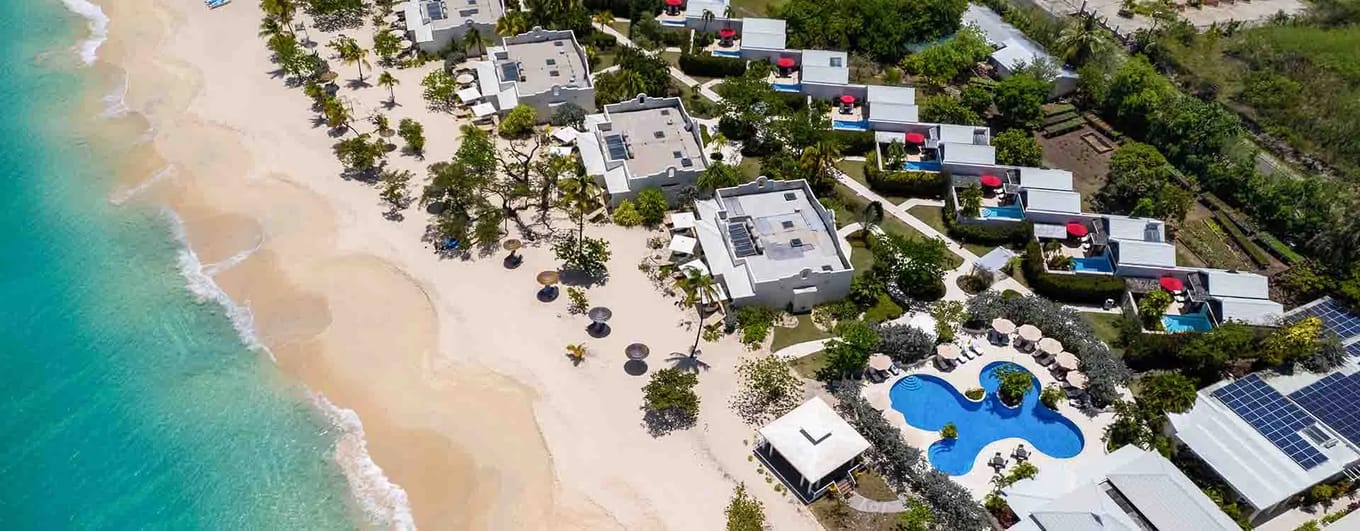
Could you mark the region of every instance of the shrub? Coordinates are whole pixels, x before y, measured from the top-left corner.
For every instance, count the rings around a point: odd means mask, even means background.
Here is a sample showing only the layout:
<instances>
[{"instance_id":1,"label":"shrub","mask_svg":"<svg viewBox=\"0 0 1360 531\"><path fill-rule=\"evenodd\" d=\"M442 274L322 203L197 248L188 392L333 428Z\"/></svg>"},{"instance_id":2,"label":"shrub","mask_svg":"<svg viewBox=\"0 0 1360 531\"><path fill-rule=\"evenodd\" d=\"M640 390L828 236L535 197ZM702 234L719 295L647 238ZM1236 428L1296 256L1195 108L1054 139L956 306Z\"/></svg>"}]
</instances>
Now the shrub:
<instances>
[{"instance_id":1,"label":"shrub","mask_svg":"<svg viewBox=\"0 0 1360 531\"><path fill-rule=\"evenodd\" d=\"M577 287L568 287L567 292L570 303L568 309L569 313L581 315L585 314L589 308L589 301L584 289Z\"/></svg>"},{"instance_id":2,"label":"shrub","mask_svg":"<svg viewBox=\"0 0 1360 531\"><path fill-rule=\"evenodd\" d=\"M1124 293L1126 286L1124 279L1110 275L1084 274L1056 274L1046 271L1042 262L1042 253L1037 242L1031 241L1026 248L1023 264L1023 268L1026 279L1034 292L1050 299L1063 302L1093 304L1101 304L1108 299L1118 300Z\"/></svg>"},{"instance_id":3,"label":"shrub","mask_svg":"<svg viewBox=\"0 0 1360 531\"><path fill-rule=\"evenodd\" d=\"M842 153L846 155L863 155L875 151L876 147L875 133L868 131L856 131L832 130L832 135L840 144ZM801 99L804 98L801 94L797 96Z\"/></svg>"},{"instance_id":4,"label":"shrub","mask_svg":"<svg viewBox=\"0 0 1360 531\"><path fill-rule=\"evenodd\" d=\"M1171 295L1165 291L1161 290L1156 290L1145 295L1138 304L1138 310L1144 327L1153 330L1159 330L1162 328L1161 323L1161 319L1167 309L1173 301Z\"/></svg>"},{"instance_id":5,"label":"shrub","mask_svg":"<svg viewBox=\"0 0 1360 531\"><path fill-rule=\"evenodd\" d=\"M681 54L678 63L680 70L689 75L718 78L742 76L746 71L746 61L739 59L701 54L691 54Z\"/></svg>"},{"instance_id":6,"label":"shrub","mask_svg":"<svg viewBox=\"0 0 1360 531\"><path fill-rule=\"evenodd\" d=\"M513 138L523 136L532 130L536 119L536 112L533 107L521 103L510 110L507 114L501 121L499 131L502 136Z\"/></svg>"},{"instance_id":7,"label":"shrub","mask_svg":"<svg viewBox=\"0 0 1360 531\"><path fill-rule=\"evenodd\" d=\"M563 127L567 126L574 127L580 127L583 123L587 111L577 105L569 102L556 107L550 119L550 123L554 126Z\"/></svg>"},{"instance_id":8,"label":"shrub","mask_svg":"<svg viewBox=\"0 0 1360 531\"><path fill-rule=\"evenodd\" d=\"M864 320L873 323L888 321L901 317L905 311L885 293L880 293L874 305L865 310L864 316Z\"/></svg>"},{"instance_id":9,"label":"shrub","mask_svg":"<svg viewBox=\"0 0 1360 531\"><path fill-rule=\"evenodd\" d=\"M617 38L610 34L600 31L596 31L591 34L589 38L589 43L599 50L606 50L614 48L617 44Z\"/></svg>"},{"instance_id":10,"label":"shrub","mask_svg":"<svg viewBox=\"0 0 1360 531\"><path fill-rule=\"evenodd\" d=\"M869 185L877 192L908 197L937 198L943 195L949 180L948 176L943 173L937 172L907 171L868 171L868 177Z\"/></svg>"},{"instance_id":11,"label":"shrub","mask_svg":"<svg viewBox=\"0 0 1360 531\"><path fill-rule=\"evenodd\" d=\"M947 422L941 430L940 433L941 438L946 439L957 439L958 435L958 431L956 425L951 422Z\"/></svg>"},{"instance_id":12,"label":"shrub","mask_svg":"<svg viewBox=\"0 0 1360 531\"><path fill-rule=\"evenodd\" d=\"M967 390L964 393L966 397L972 400L981 400L985 395L985 390L979 387L975 387Z\"/></svg>"},{"instance_id":13,"label":"shrub","mask_svg":"<svg viewBox=\"0 0 1360 531\"><path fill-rule=\"evenodd\" d=\"M636 207L641 216L643 223L650 226L660 225L665 218L665 214L668 209L668 203L662 191L657 188L647 188L638 193Z\"/></svg>"},{"instance_id":14,"label":"shrub","mask_svg":"<svg viewBox=\"0 0 1360 531\"><path fill-rule=\"evenodd\" d=\"M1060 402L1067 397L1063 390L1055 385L1051 385L1043 389L1040 395L1040 401L1049 408L1056 410Z\"/></svg>"},{"instance_id":15,"label":"shrub","mask_svg":"<svg viewBox=\"0 0 1360 531\"><path fill-rule=\"evenodd\" d=\"M737 309L735 313L735 320L736 326L741 332L740 341L749 347L757 347L762 344L768 336L775 321L779 314L775 310L760 306L744 306Z\"/></svg>"},{"instance_id":16,"label":"shrub","mask_svg":"<svg viewBox=\"0 0 1360 531\"><path fill-rule=\"evenodd\" d=\"M1021 222L989 224L960 223L954 214L957 208L952 194L945 194L945 205L942 216L946 231L951 238L963 243L970 243L982 245L1003 245L1013 247L1020 247L1033 240L1033 225L1028 221Z\"/></svg>"},{"instance_id":17,"label":"shrub","mask_svg":"<svg viewBox=\"0 0 1360 531\"><path fill-rule=\"evenodd\" d=\"M633 227L642 224L643 220L642 216L637 210L632 201L627 200L623 200L615 209L613 213L613 220L618 225L626 227Z\"/></svg>"}]
</instances>

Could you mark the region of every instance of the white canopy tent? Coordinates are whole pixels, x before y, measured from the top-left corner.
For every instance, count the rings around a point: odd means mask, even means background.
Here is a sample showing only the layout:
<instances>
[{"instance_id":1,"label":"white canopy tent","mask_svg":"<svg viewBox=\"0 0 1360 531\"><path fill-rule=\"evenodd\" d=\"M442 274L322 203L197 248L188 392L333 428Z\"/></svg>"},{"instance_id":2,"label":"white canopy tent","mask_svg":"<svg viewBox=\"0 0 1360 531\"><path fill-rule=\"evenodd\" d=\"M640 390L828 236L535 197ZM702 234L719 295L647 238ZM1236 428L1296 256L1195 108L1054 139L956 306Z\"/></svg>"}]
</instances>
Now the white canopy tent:
<instances>
[{"instance_id":1,"label":"white canopy tent","mask_svg":"<svg viewBox=\"0 0 1360 531\"><path fill-rule=\"evenodd\" d=\"M692 229L695 227L696 219L693 213L687 212L680 212L672 215L671 217L673 229L677 230Z\"/></svg>"},{"instance_id":2,"label":"white canopy tent","mask_svg":"<svg viewBox=\"0 0 1360 531\"><path fill-rule=\"evenodd\" d=\"M783 477L783 471L774 470L799 496L810 495L809 502L821 495L836 477L828 477L839 471L849 472L858 456L870 447L870 443L820 398L815 397L763 427L759 431L762 449L775 453L790 465L802 477L795 478Z\"/></svg>"},{"instance_id":3,"label":"white canopy tent","mask_svg":"<svg viewBox=\"0 0 1360 531\"><path fill-rule=\"evenodd\" d=\"M472 106L472 111L475 117L481 118L493 115L496 111L495 107L490 103L483 102Z\"/></svg>"},{"instance_id":4,"label":"white canopy tent","mask_svg":"<svg viewBox=\"0 0 1360 531\"><path fill-rule=\"evenodd\" d=\"M565 145L570 145L574 143L580 133L576 129L569 127L561 127L553 130L551 136L559 142Z\"/></svg>"},{"instance_id":5,"label":"white canopy tent","mask_svg":"<svg viewBox=\"0 0 1360 531\"><path fill-rule=\"evenodd\" d=\"M693 255L697 243L697 239L691 237L677 234L672 237L669 248L672 253L688 255Z\"/></svg>"},{"instance_id":6,"label":"white canopy tent","mask_svg":"<svg viewBox=\"0 0 1360 531\"><path fill-rule=\"evenodd\" d=\"M458 90L456 94L460 101L465 103L469 103L482 98L482 95L476 87L468 87L463 89Z\"/></svg>"}]
</instances>

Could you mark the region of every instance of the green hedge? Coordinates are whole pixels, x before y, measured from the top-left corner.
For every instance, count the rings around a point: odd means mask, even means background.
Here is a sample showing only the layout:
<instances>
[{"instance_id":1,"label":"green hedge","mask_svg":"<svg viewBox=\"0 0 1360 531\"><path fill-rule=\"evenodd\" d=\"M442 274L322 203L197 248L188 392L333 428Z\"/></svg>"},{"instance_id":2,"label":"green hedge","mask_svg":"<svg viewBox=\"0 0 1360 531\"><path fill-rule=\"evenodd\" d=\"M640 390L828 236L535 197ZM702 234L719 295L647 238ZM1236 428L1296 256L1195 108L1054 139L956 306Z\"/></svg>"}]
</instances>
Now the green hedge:
<instances>
[{"instance_id":1,"label":"green hedge","mask_svg":"<svg viewBox=\"0 0 1360 531\"><path fill-rule=\"evenodd\" d=\"M739 59L701 54L684 54L679 57L678 65L681 71L690 75L716 78L733 77L740 76L745 73L747 66L746 61Z\"/></svg>"},{"instance_id":2,"label":"green hedge","mask_svg":"<svg viewBox=\"0 0 1360 531\"><path fill-rule=\"evenodd\" d=\"M955 216L957 209L952 194L945 194L945 206L941 216L948 234L952 239L961 242L982 245L1002 245L1015 248L1023 247L1033 240L1033 224L1027 221L990 224L982 224L960 223Z\"/></svg>"},{"instance_id":3,"label":"green hedge","mask_svg":"<svg viewBox=\"0 0 1360 531\"><path fill-rule=\"evenodd\" d=\"M1037 241L1030 241L1026 248L1022 267L1029 286L1037 294L1056 301L1074 303L1101 304L1108 299L1119 301L1127 287L1123 278L1111 275L1081 274L1059 274L1049 273L1045 268L1043 262L1043 254Z\"/></svg>"},{"instance_id":4,"label":"green hedge","mask_svg":"<svg viewBox=\"0 0 1360 531\"><path fill-rule=\"evenodd\" d=\"M1253 262L1262 268L1266 268L1270 266L1270 261L1268 253L1245 235L1235 222L1222 211L1217 211L1214 216L1238 245L1247 252Z\"/></svg>"},{"instance_id":5,"label":"green hedge","mask_svg":"<svg viewBox=\"0 0 1360 531\"><path fill-rule=\"evenodd\" d=\"M867 179L871 188L882 194L910 197L931 198L941 197L949 180L948 176L939 172L907 171L882 171L875 169L869 170L867 164L874 161L866 161L866 167Z\"/></svg>"},{"instance_id":6,"label":"green hedge","mask_svg":"<svg viewBox=\"0 0 1360 531\"><path fill-rule=\"evenodd\" d=\"M831 132L833 137L837 139L841 147L842 154L849 156L862 156L867 154L876 150L876 143L874 131L855 131L835 130Z\"/></svg>"},{"instance_id":7,"label":"green hedge","mask_svg":"<svg viewBox=\"0 0 1360 531\"><path fill-rule=\"evenodd\" d=\"M1077 130L1085 124L1084 119L1077 117L1061 123L1047 126L1043 129L1043 134L1047 137L1052 137L1064 134Z\"/></svg>"},{"instance_id":8,"label":"green hedge","mask_svg":"<svg viewBox=\"0 0 1360 531\"><path fill-rule=\"evenodd\" d=\"M1304 257L1293 250L1286 244L1267 232L1257 232L1257 238L1281 259L1287 263L1292 265L1304 260Z\"/></svg>"}]
</instances>

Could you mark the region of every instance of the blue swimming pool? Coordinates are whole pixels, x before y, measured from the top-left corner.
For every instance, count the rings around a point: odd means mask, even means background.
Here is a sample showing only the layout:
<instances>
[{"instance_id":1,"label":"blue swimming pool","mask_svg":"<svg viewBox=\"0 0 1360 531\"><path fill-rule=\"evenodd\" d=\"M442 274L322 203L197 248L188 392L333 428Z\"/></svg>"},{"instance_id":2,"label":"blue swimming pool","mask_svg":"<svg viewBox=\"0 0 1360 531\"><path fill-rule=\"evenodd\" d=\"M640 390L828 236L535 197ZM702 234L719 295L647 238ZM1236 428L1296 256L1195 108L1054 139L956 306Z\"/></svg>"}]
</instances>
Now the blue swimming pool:
<instances>
[{"instance_id":1,"label":"blue swimming pool","mask_svg":"<svg viewBox=\"0 0 1360 531\"><path fill-rule=\"evenodd\" d=\"M730 57L735 58L740 57L740 51L734 51L718 50L716 49L712 51L712 55L716 56L725 57Z\"/></svg>"},{"instance_id":2,"label":"blue swimming pool","mask_svg":"<svg viewBox=\"0 0 1360 531\"><path fill-rule=\"evenodd\" d=\"M890 391L892 407L902 413L910 426L930 431L938 431L951 421L958 428L958 438L954 440L940 440L930 446L926 454L934 467L949 475L961 475L970 471L983 447L995 441L1008 438L1020 438L1027 441L1027 446L1055 458L1066 458L1076 456L1084 446L1084 439L1079 428L1069 420L1038 402L1039 384L1036 377L1033 389L1025 395L1020 406L1015 408L1004 406L995 393L1000 383L994 373L995 369L1011 362L997 361L984 366L980 376L981 386L987 393L980 403L969 399L943 379L928 375L910 375L897 382ZM1003 453L1010 454L1009 446Z\"/></svg>"},{"instance_id":3,"label":"blue swimming pool","mask_svg":"<svg viewBox=\"0 0 1360 531\"><path fill-rule=\"evenodd\" d=\"M942 167L941 163L937 161L908 161L904 163L905 170L924 171L941 171Z\"/></svg>"},{"instance_id":4,"label":"blue swimming pool","mask_svg":"<svg viewBox=\"0 0 1360 531\"><path fill-rule=\"evenodd\" d=\"M869 127L869 123L867 120L861 121L833 120L833 129L839 130L862 131L867 131Z\"/></svg>"},{"instance_id":5,"label":"blue swimming pool","mask_svg":"<svg viewBox=\"0 0 1360 531\"><path fill-rule=\"evenodd\" d=\"M1002 219L1012 219L1017 220L1024 219L1024 213L1022 208L1018 205L1012 205L1001 207L982 207L980 211L982 218L987 219L999 218Z\"/></svg>"},{"instance_id":6,"label":"blue swimming pool","mask_svg":"<svg viewBox=\"0 0 1360 531\"><path fill-rule=\"evenodd\" d=\"M1212 329L1212 324L1207 315L1202 313L1179 315L1166 315L1162 317L1163 330L1170 333L1189 332L1205 332Z\"/></svg>"},{"instance_id":7,"label":"blue swimming pool","mask_svg":"<svg viewBox=\"0 0 1360 531\"><path fill-rule=\"evenodd\" d=\"M1077 258L1072 258L1073 267L1073 271L1080 272L1091 272L1110 273L1114 271L1111 263L1108 258L1102 255L1097 257Z\"/></svg>"},{"instance_id":8,"label":"blue swimming pool","mask_svg":"<svg viewBox=\"0 0 1360 531\"><path fill-rule=\"evenodd\" d=\"M801 92L801 83L772 83L772 87L777 91L782 92Z\"/></svg>"}]
</instances>

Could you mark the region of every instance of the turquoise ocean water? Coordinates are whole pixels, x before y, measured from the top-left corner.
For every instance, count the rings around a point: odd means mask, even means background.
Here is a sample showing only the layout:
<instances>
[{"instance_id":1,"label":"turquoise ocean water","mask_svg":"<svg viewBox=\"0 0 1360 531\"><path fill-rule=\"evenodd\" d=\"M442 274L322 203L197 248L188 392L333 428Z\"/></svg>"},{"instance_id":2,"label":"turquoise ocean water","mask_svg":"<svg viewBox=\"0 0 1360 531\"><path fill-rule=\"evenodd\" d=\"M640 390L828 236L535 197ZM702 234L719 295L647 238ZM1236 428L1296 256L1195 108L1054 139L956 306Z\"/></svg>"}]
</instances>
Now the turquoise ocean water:
<instances>
[{"instance_id":1,"label":"turquoise ocean water","mask_svg":"<svg viewBox=\"0 0 1360 531\"><path fill-rule=\"evenodd\" d=\"M174 218L153 205L111 203L109 167L131 147L100 145L61 125L82 94L90 70L62 65L80 62L35 60L44 52L79 54L78 43L85 37L84 22L54 0L0 0L0 27L9 28L0 39L0 98L8 111L0 124L0 339L0 478L0 527L7 529L129 528L242 529L354 528L364 525L333 452L342 432L314 405L304 390L282 380L267 355L246 348L222 306L212 300L201 301L189 289L181 268L187 256L175 236Z\"/></svg>"}]
</instances>

